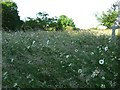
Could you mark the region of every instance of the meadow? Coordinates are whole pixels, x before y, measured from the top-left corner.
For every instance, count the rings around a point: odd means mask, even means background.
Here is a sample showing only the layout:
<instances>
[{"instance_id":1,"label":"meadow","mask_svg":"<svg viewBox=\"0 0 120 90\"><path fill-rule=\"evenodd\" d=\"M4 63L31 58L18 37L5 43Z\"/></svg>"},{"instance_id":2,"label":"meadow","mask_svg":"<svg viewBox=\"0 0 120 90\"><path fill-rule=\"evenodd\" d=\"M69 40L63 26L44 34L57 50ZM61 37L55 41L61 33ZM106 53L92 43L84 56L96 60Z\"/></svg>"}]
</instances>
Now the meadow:
<instances>
[{"instance_id":1,"label":"meadow","mask_svg":"<svg viewBox=\"0 0 120 90\"><path fill-rule=\"evenodd\" d=\"M79 31L48 31L50 32L44 31L34 31L25 32L19 31L21 32L3 32L2 35L2 56L3 60L2 73L2 87L5 88L19 87L22 88L119 88L120 84L120 64L120 54L118 42L117 40L113 43L111 40L111 30L83 30Z\"/></svg>"}]
</instances>

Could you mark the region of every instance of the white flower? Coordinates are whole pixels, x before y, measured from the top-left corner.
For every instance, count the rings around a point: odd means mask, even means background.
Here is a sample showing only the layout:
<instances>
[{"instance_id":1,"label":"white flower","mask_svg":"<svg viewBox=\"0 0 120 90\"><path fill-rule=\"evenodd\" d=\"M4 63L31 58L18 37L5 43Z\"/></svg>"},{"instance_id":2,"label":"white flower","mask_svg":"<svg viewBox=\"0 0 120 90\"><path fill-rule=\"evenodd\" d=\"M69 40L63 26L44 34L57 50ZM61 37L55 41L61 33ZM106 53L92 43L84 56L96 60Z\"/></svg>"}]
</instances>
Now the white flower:
<instances>
[{"instance_id":1,"label":"white flower","mask_svg":"<svg viewBox=\"0 0 120 90\"><path fill-rule=\"evenodd\" d=\"M102 64L100 65L104 64L104 59L100 59L102 60L99 60L99 64Z\"/></svg>"},{"instance_id":2,"label":"white flower","mask_svg":"<svg viewBox=\"0 0 120 90\"><path fill-rule=\"evenodd\" d=\"M91 55L95 54L93 53L95 52L91 52Z\"/></svg>"},{"instance_id":3,"label":"white flower","mask_svg":"<svg viewBox=\"0 0 120 90\"><path fill-rule=\"evenodd\" d=\"M29 78L30 78L31 74L30 74L26 77Z\"/></svg>"},{"instance_id":4,"label":"white flower","mask_svg":"<svg viewBox=\"0 0 120 90\"><path fill-rule=\"evenodd\" d=\"M102 83L100 87L102 88L105 88L105 85L103 84Z\"/></svg>"},{"instance_id":5,"label":"white flower","mask_svg":"<svg viewBox=\"0 0 120 90\"><path fill-rule=\"evenodd\" d=\"M49 40L48 39L46 43L49 44Z\"/></svg>"},{"instance_id":6,"label":"white flower","mask_svg":"<svg viewBox=\"0 0 120 90\"><path fill-rule=\"evenodd\" d=\"M69 58L69 55L66 55L66 58Z\"/></svg>"},{"instance_id":7,"label":"white flower","mask_svg":"<svg viewBox=\"0 0 120 90\"><path fill-rule=\"evenodd\" d=\"M78 49L75 49L75 52L78 52Z\"/></svg>"},{"instance_id":8,"label":"white flower","mask_svg":"<svg viewBox=\"0 0 120 90\"><path fill-rule=\"evenodd\" d=\"M7 75L7 73L6 71L3 75L3 76Z\"/></svg>"},{"instance_id":9,"label":"white flower","mask_svg":"<svg viewBox=\"0 0 120 90\"><path fill-rule=\"evenodd\" d=\"M32 79L28 82L30 83L35 80L33 79Z\"/></svg>"},{"instance_id":10,"label":"white flower","mask_svg":"<svg viewBox=\"0 0 120 90\"><path fill-rule=\"evenodd\" d=\"M101 73L97 70L95 70L94 73L98 74Z\"/></svg>"},{"instance_id":11,"label":"white flower","mask_svg":"<svg viewBox=\"0 0 120 90\"><path fill-rule=\"evenodd\" d=\"M37 70L40 71L40 69Z\"/></svg>"},{"instance_id":12,"label":"white flower","mask_svg":"<svg viewBox=\"0 0 120 90\"><path fill-rule=\"evenodd\" d=\"M108 38L108 41L111 42L111 38Z\"/></svg>"},{"instance_id":13,"label":"white flower","mask_svg":"<svg viewBox=\"0 0 120 90\"><path fill-rule=\"evenodd\" d=\"M70 66L68 67L72 66L72 64L71 62L68 66Z\"/></svg>"},{"instance_id":14,"label":"white flower","mask_svg":"<svg viewBox=\"0 0 120 90\"><path fill-rule=\"evenodd\" d=\"M14 83L13 87L16 87L17 85L17 83Z\"/></svg>"},{"instance_id":15,"label":"white flower","mask_svg":"<svg viewBox=\"0 0 120 90\"><path fill-rule=\"evenodd\" d=\"M32 61L28 61L28 64L32 63L30 62Z\"/></svg>"},{"instance_id":16,"label":"white flower","mask_svg":"<svg viewBox=\"0 0 120 90\"><path fill-rule=\"evenodd\" d=\"M108 49L107 45L104 49L106 52Z\"/></svg>"},{"instance_id":17,"label":"white flower","mask_svg":"<svg viewBox=\"0 0 120 90\"><path fill-rule=\"evenodd\" d=\"M29 47L31 46L27 46L27 49L31 48Z\"/></svg>"},{"instance_id":18,"label":"white flower","mask_svg":"<svg viewBox=\"0 0 120 90\"><path fill-rule=\"evenodd\" d=\"M74 44L73 40L72 43L73 44Z\"/></svg>"},{"instance_id":19,"label":"white flower","mask_svg":"<svg viewBox=\"0 0 120 90\"><path fill-rule=\"evenodd\" d=\"M105 80L105 78L106 77L102 76L102 79Z\"/></svg>"},{"instance_id":20,"label":"white flower","mask_svg":"<svg viewBox=\"0 0 120 90\"><path fill-rule=\"evenodd\" d=\"M93 79L96 75L97 74L92 74L91 76Z\"/></svg>"},{"instance_id":21,"label":"white flower","mask_svg":"<svg viewBox=\"0 0 120 90\"><path fill-rule=\"evenodd\" d=\"M7 74L4 78L4 80L7 79Z\"/></svg>"},{"instance_id":22,"label":"white flower","mask_svg":"<svg viewBox=\"0 0 120 90\"><path fill-rule=\"evenodd\" d=\"M78 69L78 73L82 73L82 69Z\"/></svg>"},{"instance_id":23,"label":"white flower","mask_svg":"<svg viewBox=\"0 0 120 90\"><path fill-rule=\"evenodd\" d=\"M63 63L63 61L60 61L60 63Z\"/></svg>"},{"instance_id":24,"label":"white flower","mask_svg":"<svg viewBox=\"0 0 120 90\"><path fill-rule=\"evenodd\" d=\"M12 58L11 61L12 62L15 60Z\"/></svg>"},{"instance_id":25,"label":"white flower","mask_svg":"<svg viewBox=\"0 0 120 90\"><path fill-rule=\"evenodd\" d=\"M32 46L35 42L34 40L32 43Z\"/></svg>"},{"instance_id":26,"label":"white flower","mask_svg":"<svg viewBox=\"0 0 120 90\"><path fill-rule=\"evenodd\" d=\"M93 78L99 74L101 72L97 70L96 70L94 71L93 72L91 76Z\"/></svg>"}]
</instances>

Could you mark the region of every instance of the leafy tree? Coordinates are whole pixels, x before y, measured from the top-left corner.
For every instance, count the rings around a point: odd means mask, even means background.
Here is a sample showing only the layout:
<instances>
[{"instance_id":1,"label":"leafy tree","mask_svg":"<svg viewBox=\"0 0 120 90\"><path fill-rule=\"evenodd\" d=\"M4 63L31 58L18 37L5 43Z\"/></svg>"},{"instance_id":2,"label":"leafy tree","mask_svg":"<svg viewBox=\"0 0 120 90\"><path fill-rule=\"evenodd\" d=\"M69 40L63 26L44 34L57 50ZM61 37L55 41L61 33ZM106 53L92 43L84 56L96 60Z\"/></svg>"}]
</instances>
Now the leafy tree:
<instances>
[{"instance_id":1,"label":"leafy tree","mask_svg":"<svg viewBox=\"0 0 120 90\"><path fill-rule=\"evenodd\" d=\"M38 17L34 18L29 18L31 17L27 18L28 19L24 22L23 27L25 29L32 29L30 28L35 29L36 28L42 30L47 30L52 31L55 30L53 31L57 30L55 31L60 30L72 29L72 31L75 27L75 25L73 21L73 20L64 15L61 15L59 18L59 19L56 17L49 18L48 16L50 16L45 12L38 12L36 16Z\"/></svg>"},{"instance_id":2,"label":"leafy tree","mask_svg":"<svg viewBox=\"0 0 120 90\"><path fill-rule=\"evenodd\" d=\"M65 27L70 26L74 28L75 28L75 25L72 19L67 17L68 16L62 15L59 17L57 24L58 22L58 28L61 30L66 30L67 28Z\"/></svg>"},{"instance_id":3,"label":"leafy tree","mask_svg":"<svg viewBox=\"0 0 120 90\"><path fill-rule=\"evenodd\" d=\"M25 31L25 30L29 29L33 29L34 31L35 28L39 28L39 24L36 20L36 19L28 17L27 18L27 19L24 23L21 28Z\"/></svg>"},{"instance_id":4,"label":"leafy tree","mask_svg":"<svg viewBox=\"0 0 120 90\"><path fill-rule=\"evenodd\" d=\"M112 8L107 11L108 12L103 11L101 15L100 14L96 14L97 19L100 23L102 25L108 27L106 28L111 28L111 27L114 23L116 19L118 16L118 10L117 12L115 5L114 7L114 3L112 7Z\"/></svg>"},{"instance_id":5,"label":"leafy tree","mask_svg":"<svg viewBox=\"0 0 120 90\"><path fill-rule=\"evenodd\" d=\"M55 17L50 18L48 17L49 15L45 12L39 12L38 14L37 12L37 17L36 18L32 18L28 17L26 21L24 23L22 27L22 28L27 29L35 29L35 28L43 30L56 30L57 22L57 18Z\"/></svg>"},{"instance_id":6,"label":"leafy tree","mask_svg":"<svg viewBox=\"0 0 120 90\"><path fill-rule=\"evenodd\" d=\"M41 12L37 13L37 16L36 21L39 22L39 25L41 29L47 30L48 22L48 17L49 15L45 12Z\"/></svg>"},{"instance_id":7,"label":"leafy tree","mask_svg":"<svg viewBox=\"0 0 120 90\"><path fill-rule=\"evenodd\" d=\"M58 27L57 22L57 17L51 17L53 18L48 18L48 30L50 31L55 30L53 31L57 30Z\"/></svg>"},{"instance_id":8,"label":"leafy tree","mask_svg":"<svg viewBox=\"0 0 120 90\"><path fill-rule=\"evenodd\" d=\"M44 12L39 12L37 15L36 21L39 23L39 27L42 29L47 30L56 30L57 24L57 17L53 17L51 18L47 17L50 15L48 13Z\"/></svg>"},{"instance_id":9,"label":"leafy tree","mask_svg":"<svg viewBox=\"0 0 120 90\"><path fill-rule=\"evenodd\" d=\"M5 30L13 30L13 31L22 24L22 20L21 22L19 15L18 17L17 4L15 2L11 2L7 1L9 2L0 2L0 3L2 6L2 26L4 29Z\"/></svg>"}]
</instances>

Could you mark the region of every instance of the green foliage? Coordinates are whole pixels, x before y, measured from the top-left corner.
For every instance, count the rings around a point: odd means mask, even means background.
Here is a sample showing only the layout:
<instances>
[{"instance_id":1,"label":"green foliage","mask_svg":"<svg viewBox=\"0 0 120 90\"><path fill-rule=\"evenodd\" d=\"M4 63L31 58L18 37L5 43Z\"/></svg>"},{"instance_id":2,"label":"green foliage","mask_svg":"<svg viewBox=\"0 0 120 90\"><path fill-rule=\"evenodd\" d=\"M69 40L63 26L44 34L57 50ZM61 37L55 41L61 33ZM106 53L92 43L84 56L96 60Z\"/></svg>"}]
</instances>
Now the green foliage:
<instances>
[{"instance_id":1,"label":"green foliage","mask_svg":"<svg viewBox=\"0 0 120 90\"><path fill-rule=\"evenodd\" d=\"M23 26L26 30L27 29L33 28L32 29L38 28L38 29L51 31L64 30L71 29L69 30L73 29L71 30L75 29L75 25L72 19L71 19L64 15L61 15L59 18L55 17L50 17L52 18L48 17L50 15L45 12L39 12L38 14L37 12L37 17L35 18L31 18L29 17L25 22Z\"/></svg>"},{"instance_id":2,"label":"green foliage","mask_svg":"<svg viewBox=\"0 0 120 90\"><path fill-rule=\"evenodd\" d=\"M50 15L45 12L39 12L37 15L37 19L36 17L37 22L39 22L40 27L45 30L56 30L57 24L57 17L53 17L49 18L48 16Z\"/></svg>"},{"instance_id":3,"label":"green foliage","mask_svg":"<svg viewBox=\"0 0 120 90\"><path fill-rule=\"evenodd\" d=\"M109 9L107 12L103 11L102 14L103 15L97 15L99 14L96 15L97 19L100 23L101 25L106 26L108 27L106 28L111 28L111 27L114 23L118 15L118 12L114 10Z\"/></svg>"},{"instance_id":4,"label":"green foliage","mask_svg":"<svg viewBox=\"0 0 120 90\"><path fill-rule=\"evenodd\" d=\"M37 17L36 18L32 18L28 17L26 21L24 23L22 27L22 28L27 29L31 29L29 28L33 29L38 28L36 29L47 30L56 30L57 22L57 18L55 17L50 18L48 17L49 15L45 12L39 12L38 14L37 12Z\"/></svg>"},{"instance_id":5,"label":"green foliage","mask_svg":"<svg viewBox=\"0 0 120 90\"><path fill-rule=\"evenodd\" d=\"M67 17L68 16L62 15L61 15L58 20L58 26L60 30L66 30L67 28L65 27L70 26L74 28L75 28L75 25L72 19Z\"/></svg>"},{"instance_id":6,"label":"green foliage","mask_svg":"<svg viewBox=\"0 0 120 90\"><path fill-rule=\"evenodd\" d=\"M48 17L49 15L45 12L39 12L37 15L36 21L39 22L39 25L41 29L47 30L48 21Z\"/></svg>"},{"instance_id":7,"label":"green foliage","mask_svg":"<svg viewBox=\"0 0 120 90\"><path fill-rule=\"evenodd\" d=\"M33 18L28 17L26 21L24 23L21 28L24 30L31 29L39 28L38 25L39 27L39 23Z\"/></svg>"},{"instance_id":8,"label":"green foliage","mask_svg":"<svg viewBox=\"0 0 120 90\"><path fill-rule=\"evenodd\" d=\"M17 6L15 2L0 2L0 3L2 6L2 26L4 29L5 30L13 30L13 31L18 27L20 26L17 26L22 24L22 21L20 21L20 17L18 15Z\"/></svg>"},{"instance_id":9,"label":"green foliage","mask_svg":"<svg viewBox=\"0 0 120 90\"><path fill-rule=\"evenodd\" d=\"M99 21L101 25L106 26L108 27L106 28L111 28L111 27L114 23L115 22L117 17L118 17L119 11L118 12L117 8L119 4L120 3L116 2L111 6L112 7L105 12L104 10L100 16L100 14L96 14L96 17L98 21Z\"/></svg>"}]
</instances>

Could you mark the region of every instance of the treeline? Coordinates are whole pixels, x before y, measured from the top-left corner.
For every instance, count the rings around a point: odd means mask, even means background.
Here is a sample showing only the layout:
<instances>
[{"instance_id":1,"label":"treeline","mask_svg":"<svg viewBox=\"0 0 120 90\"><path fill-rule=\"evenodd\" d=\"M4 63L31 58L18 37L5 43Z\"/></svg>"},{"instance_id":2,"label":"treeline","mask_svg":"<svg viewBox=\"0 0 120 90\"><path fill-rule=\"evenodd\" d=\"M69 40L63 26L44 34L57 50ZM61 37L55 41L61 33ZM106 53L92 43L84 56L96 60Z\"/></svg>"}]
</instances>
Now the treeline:
<instances>
[{"instance_id":1,"label":"treeline","mask_svg":"<svg viewBox=\"0 0 120 90\"><path fill-rule=\"evenodd\" d=\"M7 2L0 2L0 3L2 6L2 27L4 31L11 31L24 30L22 31L31 30L39 30L52 31L65 30L69 29L71 30L75 30L77 29L74 22L72 18L67 17L66 15L62 15L58 17L49 17L49 14L45 12L38 12L36 16L36 18L32 18L30 17L26 18L26 20L25 21L21 20L20 21L20 16L18 14L18 10L17 10L18 8L16 3L14 2L9 1Z\"/></svg>"},{"instance_id":2,"label":"treeline","mask_svg":"<svg viewBox=\"0 0 120 90\"><path fill-rule=\"evenodd\" d=\"M13 31L22 30L24 31L28 30L32 30L36 31L36 30L53 31L58 31L62 30L60 31L67 30L79 30L79 28L77 28L72 18L67 17L69 16L63 15L62 15L58 17L49 17L49 14L45 12L39 12L36 14L36 18L27 17L25 21L21 20L20 21L20 16L18 14L18 10L17 10L18 8L16 3L11 1L3 1L5 2L0 2L0 5L2 5L2 27L4 31ZM98 13L95 15L100 24L101 25L105 26L110 29L115 23L116 19L119 15L118 8L117 10L119 3L117 2L114 3L116 4L113 4L111 8L106 11L104 11L100 14L101 13Z\"/></svg>"}]
</instances>

